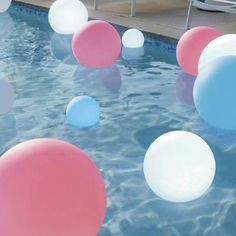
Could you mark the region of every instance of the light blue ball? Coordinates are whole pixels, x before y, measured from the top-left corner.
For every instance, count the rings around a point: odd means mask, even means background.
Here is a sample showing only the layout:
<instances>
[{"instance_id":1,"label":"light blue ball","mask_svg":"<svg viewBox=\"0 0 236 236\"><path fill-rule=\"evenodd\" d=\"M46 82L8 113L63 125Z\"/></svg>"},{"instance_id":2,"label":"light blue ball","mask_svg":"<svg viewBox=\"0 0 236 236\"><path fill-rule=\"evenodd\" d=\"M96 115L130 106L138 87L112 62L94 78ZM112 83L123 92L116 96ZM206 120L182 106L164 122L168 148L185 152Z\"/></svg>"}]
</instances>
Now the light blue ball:
<instances>
[{"instance_id":1,"label":"light blue ball","mask_svg":"<svg viewBox=\"0 0 236 236\"><path fill-rule=\"evenodd\" d=\"M90 127L94 125L99 121L100 113L100 108L96 100L91 97L87 96L78 96L71 100L67 107L66 112L66 116L69 123L70 124L77 127L82 128Z\"/></svg>"},{"instance_id":2,"label":"light blue ball","mask_svg":"<svg viewBox=\"0 0 236 236\"><path fill-rule=\"evenodd\" d=\"M209 124L217 128L225 129L230 130L236 130L236 56L224 56L215 59L211 63L207 64L203 70L199 74L196 79L194 86L193 92L194 102L197 110L202 118Z\"/></svg>"}]
</instances>

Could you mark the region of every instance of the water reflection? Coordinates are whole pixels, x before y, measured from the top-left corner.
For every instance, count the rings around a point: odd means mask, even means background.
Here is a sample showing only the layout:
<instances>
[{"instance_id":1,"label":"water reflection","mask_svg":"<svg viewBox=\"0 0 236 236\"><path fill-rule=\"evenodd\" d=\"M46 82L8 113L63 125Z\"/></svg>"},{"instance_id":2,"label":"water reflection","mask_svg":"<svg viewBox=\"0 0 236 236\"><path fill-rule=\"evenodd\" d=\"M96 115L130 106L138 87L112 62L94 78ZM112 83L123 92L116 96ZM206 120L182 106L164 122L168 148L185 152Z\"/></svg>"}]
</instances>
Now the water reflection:
<instances>
[{"instance_id":1,"label":"water reflection","mask_svg":"<svg viewBox=\"0 0 236 236\"><path fill-rule=\"evenodd\" d=\"M10 111L12 107L15 97L14 89L12 85L10 84L8 80L4 79L0 79L0 115L4 114Z\"/></svg>"},{"instance_id":2,"label":"water reflection","mask_svg":"<svg viewBox=\"0 0 236 236\"><path fill-rule=\"evenodd\" d=\"M121 87L122 83L121 76L118 66L115 64L110 67L100 69L96 69L86 68L82 66L78 66L74 74L74 78L79 79L82 84L96 86L97 83L102 84L104 87L113 92L118 92Z\"/></svg>"},{"instance_id":3,"label":"water reflection","mask_svg":"<svg viewBox=\"0 0 236 236\"><path fill-rule=\"evenodd\" d=\"M14 21L13 20L8 12L3 12L5 13L1 13L0 22L0 36L1 36L0 40L6 40L11 34L15 29Z\"/></svg>"},{"instance_id":4,"label":"water reflection","mask_svg":"<svg viewBox=\"0 0 236 236\"><path fill-rule=\"evenodd\" d=\"M163 45L160 44L159 46L157 45L147 45L145 48L145 58L154 58L155 61L164 62L173 65L177 65L176 54L175 50L171 48L168 48Z\"/></svg>"},{"instance_id":5,"label":"water reflection","mask_svg":"<svg viewBox=\"0 0 236 236\"><path fill-rule=\"evenodd\" d=\"M181 102L190 105L194 105L193 96L193 88L196 77L183 73L181 73L178 77L176 84L176 92L177 96Z\"/></svg>"},{"instance_id":6,"label":"water reflection","mask_svg":"<svg viewBox=\"0 0 236 236\"><path fill-rule=\"evenodd\" d=\"M145 50L144 52L144 47L135 48L131 48L123 47L122 50L122 57L127 60L136 60L141 59L144 54Z\"/></svg>"},{"instance_id":7,"label":"water reflection","mask_svg":"<svg viewBox=\"0 0 236 236\"><path fill-rule=\"evenodd\" d=\"M53 56L57 59L61 61L66 64L76 65L77 63L73 55L72 50L71 44L73 35L62 35L55 33L54 32L51 38L51 51Z\"/></svg>"},{"instance_id":8,"label":"water reflection","mask_svg":"<svg viewBox=\"0 0 236 236\"><path fill-rule=\"evenodd\" d=\"M0 155L5 151L7 150L10 142L15 138L17 134L16 127L16 121L14 116L10 113L3 115L0 116Z\"/></svg>"}]
</instances>

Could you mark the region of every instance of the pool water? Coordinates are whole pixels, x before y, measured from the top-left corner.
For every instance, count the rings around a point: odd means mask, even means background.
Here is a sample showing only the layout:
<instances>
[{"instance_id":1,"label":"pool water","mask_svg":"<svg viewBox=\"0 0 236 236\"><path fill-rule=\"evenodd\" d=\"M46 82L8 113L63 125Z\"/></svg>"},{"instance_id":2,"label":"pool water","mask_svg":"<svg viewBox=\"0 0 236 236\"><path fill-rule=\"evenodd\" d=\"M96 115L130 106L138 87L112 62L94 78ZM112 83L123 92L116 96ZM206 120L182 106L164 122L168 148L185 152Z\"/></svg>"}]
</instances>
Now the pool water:
<instances>
[{"instance_id":1,"label":"pool water","mask_svg":"<svg viewBox=\"0 0 236 236\"><path fill-rule=\"evenodd\" d=\"M154 40L146 44L143 50L130 51L124 50L117 62L113 67L101 70L93 70L84 68L75 63L71 54L69 43L70 37L56 35L51 30L45 19L41 21L12 11L0 15L0 64L1 78L8 79L15 89L16 97L13 108L10 113L0 116L0 154L16 144L33 138L48 137L65 140L79 147L89 155L99 168L104 178L108 196L107 215L100 236L217 236L236 236L236 170L236 132L224 131L212 128L203 122L195 110L192 97L193 78L183 74L176 63L174 47ZM144 178L143 171L143 161L146 150L151 143L160 135L171 130L184 130L194 132L206 140L214 152L217 166L216 176L213 184L208 193L201 198L192 202L181 204L175 204L161 200L149 188ZM94 97L99 103L101 107L101 119L97 125L88 129L78 129L67 124L65 117L66 106L72 98L81 95L88 95Z\"/></svg>"}]
</instances>

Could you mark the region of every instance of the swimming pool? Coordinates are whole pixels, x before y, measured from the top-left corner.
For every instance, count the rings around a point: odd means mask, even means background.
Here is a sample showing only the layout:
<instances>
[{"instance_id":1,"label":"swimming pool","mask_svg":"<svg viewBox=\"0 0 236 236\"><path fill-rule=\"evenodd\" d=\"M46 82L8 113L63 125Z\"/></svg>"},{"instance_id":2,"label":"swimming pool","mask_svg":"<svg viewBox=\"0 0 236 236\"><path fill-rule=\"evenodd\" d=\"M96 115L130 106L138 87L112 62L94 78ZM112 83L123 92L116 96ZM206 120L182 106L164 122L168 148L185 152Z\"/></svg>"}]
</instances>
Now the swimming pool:
<instances>
[{"instance_id":1,"label":"swimming pool","mask_svg":"<svg viewBox=\"0 0 236 236\"><path fill-rule=\"evenodd\" d=\"M115 66L105 70L90 70L76 65L70 55L69 38L59 36L53 33L47 23L46 13L17 6L13 6L9 13L0 14L0 62L1 76L7 78L15 88L16 98L12 111L5 115L0 116L0 154L16 144L33 138L50 137L64 140L78 146L88 154L96 164L102 173L106 186L108 197L107 215L100 236L179 236L200 235L215 236L220 235L233 236L236 232L236 193L235 152L236 132L223 131L211 128L201 120L194 107L192 97L193 78L182 74L175 61L175 45L148 38L143 51L123 51ZM150 190L143 176L143 161L146 150L153 140L165 132L176 129L191 131L203 137L208 143L215 154L217 169L215 180L208 194L197 200L183 204L175 204L161 200ZM96 98L101 107L101 118L99 124L89 129L77 129L67 124L65 117L66 106L71 99L79 95L88 95Z\"/></svg>"}]
</instances>

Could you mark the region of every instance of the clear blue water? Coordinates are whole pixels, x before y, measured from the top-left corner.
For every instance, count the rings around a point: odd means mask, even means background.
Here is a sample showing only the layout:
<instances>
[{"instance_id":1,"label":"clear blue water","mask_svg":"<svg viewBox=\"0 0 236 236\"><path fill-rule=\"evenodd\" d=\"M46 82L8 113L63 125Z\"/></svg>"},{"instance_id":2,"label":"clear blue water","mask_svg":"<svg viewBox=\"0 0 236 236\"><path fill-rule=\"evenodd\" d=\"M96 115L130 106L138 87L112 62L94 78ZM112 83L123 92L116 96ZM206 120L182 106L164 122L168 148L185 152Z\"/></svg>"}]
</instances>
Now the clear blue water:
<instances>
[{"instance_id":1,"label":"clear blue water","mask_svg":"<svg viewBox=\"0 0 236 236\"><path fill-rule=\"evenodd\" d=\"M169 50L161 45L146 44L143 51L130 52L124 51L114 67L104 70L89 70L75 64L70 55L69 38L56 35L52 32L47 24L39 21L33 21L32 17L22 17L15 14L0 14L0 76L8 79L15 89L16 97L13 108L8 114L0 116L0 154L16 144L29 139L43 137L50 137L65 140L79 147L89 154L102 173L106 186L108 197L107 215L100 236L228 236L236 235L236 136L236 132L228 132L212 128L205 124L198 115L193 104L192 95L193 78L183 75L176 63L174 50ZM152 141L165 132L177 129L191 131L203 137L211 147L215 155L217 166L216 176L213 184L207 195L195 201L183 204L175 204L164 201L155 196L145 182L142 167L145 152ZM72 98L79 95L88 95L94 97L100 104L102 113L100 122L94 127L87 129L77 129L67 124L65 117L65 110L68 103Z\"/></svg>"}]
</instances>

